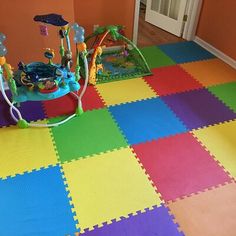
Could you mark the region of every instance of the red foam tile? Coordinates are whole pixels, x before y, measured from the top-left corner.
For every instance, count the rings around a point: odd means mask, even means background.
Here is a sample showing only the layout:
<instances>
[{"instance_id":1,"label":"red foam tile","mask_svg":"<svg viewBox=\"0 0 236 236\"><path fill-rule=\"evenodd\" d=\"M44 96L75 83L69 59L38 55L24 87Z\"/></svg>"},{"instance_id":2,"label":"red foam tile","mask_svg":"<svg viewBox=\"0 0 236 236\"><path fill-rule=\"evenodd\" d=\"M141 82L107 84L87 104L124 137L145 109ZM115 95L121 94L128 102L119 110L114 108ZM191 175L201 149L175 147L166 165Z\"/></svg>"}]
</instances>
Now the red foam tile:
<instances>
[{"instance_id":1,"label":"red foam tile","mask_svg":"<svg viewBox=\"0 0 236 236\"><path fill-rule=\"evenodd\" d=\"M67 95L57 99L46 101L43 102L43 104L46 114L48 118L53 117L72 114L74 113L77 106L77 101L75 97L74 99L74 96L70 94ZM104 103L93 86L88 86L88 87L84 96L82 99L83 107L84 111L89 110L98 109L104 107ZM82 91L82 86L80 90L79 92Z\"/></svg>"},{"instance_id":2,"label":"red foam tile","mask_svg":"<svg viewBox=\"0 0 236 236\"><path fill-rule=\"evenodd\" d=\"M144 78L147 83L155 90L157 94L161 96L175 93L187 91L195 89L202 88L203 86L190 75L179 66L176 65L172 66L164 67L152 69L153 76L148 76Z\"/></svg>"},{"instance_id":3,"label":"red foam tile","mask_svg":"<svg viewBox=\"0 0 236 236\"><path fill-rule=\"evenodd\" d=\"M230 178L210 155L197 141L190 133L185 133L174 136L136 145L133 146L135 152L155 185L162 196L164 200L168 201L203 190L210 187L230 181Z\"/></svg>"},{"instance_id":4,"label":"red foam tile","mask_svg":"<svg viewBox=\"0 0 236 236\"><path fill-rule=\"evenodd\" d=\"M85 95L83 99L83 106L84 110L89 110L103 108L105 105L104 101L100 98L94 86L90 85L87 89Z\"/></svg>"}]
</instances>

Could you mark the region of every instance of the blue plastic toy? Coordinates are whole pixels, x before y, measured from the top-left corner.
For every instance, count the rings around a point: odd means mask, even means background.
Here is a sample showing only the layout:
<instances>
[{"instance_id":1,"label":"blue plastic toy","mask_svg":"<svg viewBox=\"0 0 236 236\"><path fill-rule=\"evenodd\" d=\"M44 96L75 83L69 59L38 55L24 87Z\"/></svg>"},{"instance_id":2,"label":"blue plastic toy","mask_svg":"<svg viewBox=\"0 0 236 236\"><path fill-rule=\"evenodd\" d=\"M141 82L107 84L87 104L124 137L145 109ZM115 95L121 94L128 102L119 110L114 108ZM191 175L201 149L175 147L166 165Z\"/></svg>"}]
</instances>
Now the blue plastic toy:
<instances>
[{"instance_id":1,"label":"blue plastic toy","mask_svg":"<svg viewBox=\"0 0 236 236\"><path fill-rule=\"evenodd\" d=\"M22 62L18 62L18 69L13 73L11 66L6 61L5 55L7 54L7 50L3 43L6 38L4 34L0 33L0 88L4 98L10 107L10 113L13 119L15 120L19 127L24 128L31 126L43 127L56 126L66 122L75 116L83 113L82 103L81 100L86 90L88 82L88 67L86 45L84 42L84 29L76 23L69 25L69 23L63 19L61 15L53 14L49 14L45 15L38 15L34 17L35 21L40 23L40 31L42 35L48 35L46 24L50 24L58 27L58 34L60 38L60 47L59 52L61 56L61 61L59 64L53 63L53 60L55 53L53 49L47 48L44 53L44 57L48 59L48 63L38 62L33 62L29 64L25 64ZM60 122L52 124L32 124L23 119L20 110L14 105L27 101L39 101L55 99L63 96L71 92L78 99L78 106L74 114L68 117L64 120ZM75 72L71 72L72 62L72 54L69 35L72 28L74 31L74 42L76 45L76 61ZM79 96L78 92L80 88L79 80L80 78L80 70L79 61L82 58L86 73L85 78L85 85ZM5 92L3 78L5 79L12 94L12 102L7 96ZM17 118L13 112L13 109L18 116ZM64 46L64 40L66 43L66 49Z\"/></svg>"}]
</instances>

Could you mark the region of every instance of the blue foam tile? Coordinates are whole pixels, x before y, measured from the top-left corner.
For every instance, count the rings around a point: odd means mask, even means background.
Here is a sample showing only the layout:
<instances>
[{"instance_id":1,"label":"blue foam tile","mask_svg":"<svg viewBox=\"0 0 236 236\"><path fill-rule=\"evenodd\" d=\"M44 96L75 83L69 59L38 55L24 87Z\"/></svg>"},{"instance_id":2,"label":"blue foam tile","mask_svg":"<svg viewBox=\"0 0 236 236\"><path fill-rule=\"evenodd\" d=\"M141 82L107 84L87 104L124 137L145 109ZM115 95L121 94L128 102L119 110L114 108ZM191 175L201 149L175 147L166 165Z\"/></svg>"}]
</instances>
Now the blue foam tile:
<instances>
[{"instance_id":1,"label":"blue foam tile","mask_svg":"<svg viewBox=\"0 0 236 236\"><path fill-rule=\"evenodd\" d=\"M186 131L186 128L182 122L176 116L164 102L159 98L150 99L126 104L109 107L109 110L126 137L130 145L131 144L135 144L167 136L172 135Z\"/></svg>"},{"instance_id":2,"label":"blue foam tile","mask_svg":"<svg viewBox=\"0 0 236 236\"><path fill-rule=\"evenodd\" d=\"M69 234L73 235L76 230L76 223L73 218L73 214L67 196L64 186L59 166L56 166L22 175L18 175L15 177L0 181L0 235L5 236L28 236L37 236L60 236Z\"/></svg>"},{"instance_id":3,"label":"blue foam tile","mask_svg":"<svg viewBox=\"0 0 236 236\"><path fill-rule=\"evenodd\" d=\"M174 61L177 63L184 63L202 60L210 59L215 58L215 56L194 42L190 41L186 42L174 43L170 44L160 45L157 47L159 48Z\"/></svg>"},{"instance_id":4,"label":"blue foam tile","mask_svg":"<svg viewBox=\"0 0 236 236\"><path fill-rule=\"evenodd\" d=\"M173 221L171 216L170 216L166 207L162 206L152 210L148 210L143 213L139 213L138 215L134 216L131 215L129 219L122 219L121 221L112 223L113 224L105 225L100 228L96 228L95 230L86 232L80 236L183 236L184 234L178 231L177 226Z\"/></svg>"}]
</instances>

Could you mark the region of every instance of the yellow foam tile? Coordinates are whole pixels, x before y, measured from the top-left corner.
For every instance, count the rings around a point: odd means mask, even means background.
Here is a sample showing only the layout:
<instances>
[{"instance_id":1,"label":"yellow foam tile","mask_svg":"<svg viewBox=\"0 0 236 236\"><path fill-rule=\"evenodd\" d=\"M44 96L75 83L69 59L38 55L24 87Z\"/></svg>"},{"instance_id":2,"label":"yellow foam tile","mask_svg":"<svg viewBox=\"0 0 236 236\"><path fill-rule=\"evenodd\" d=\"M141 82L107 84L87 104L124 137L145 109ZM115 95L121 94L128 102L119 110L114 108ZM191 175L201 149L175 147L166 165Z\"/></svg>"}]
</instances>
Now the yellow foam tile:
<instances>
[{"instance_id":1,"label":"yellow foam tile","mask_svg":"<svg viewBox=\"0 0 236 236\"><path fill-rule=\"evenodd\" d=\"M148 86L142 78L137 78L135 79L131 79L100 84L96 85L96 89L100 94L107 106L108 105L114 105L122 103L131 102L144 99L155 97L157 96L153 90Z\"/></svg>"},{"instance_id":2,"label":"yellow foam tile","mask_svg":"<svg viewBox=\"0 0 236 236\"><path fill-rule=\"evenodd\" d=\"M204 144L204 145L215 157L224 167L232 176L236 177L236 125L236 121L232 121L230 122L221 124L201 129L193 131L194 136L197 137L198 140Z\"/></svg>"},{"instance_id":3,"label":"yellow foam tile","mask_svg":"<svg viewBox=\"0 0 236 236\"><path fill-rule=\"evenodd\" d=\"M95 225L100 225L113 219L118 218L155 205L159 205L161 201L158 195L132 152L129 148L122 148L122 149L98 155L92 157L63 164L63 168L74 206L74 209L78 218L80 228L83 230L87 228L91 228Z\"/></svg>"},{"instance_id":4,"label":"yellow foam tile","mask_svg":"<svg viewBox=\"0 0 236 236\"><path fill-rule=\"evenodd\" d=\"M194 62L183 64L180 66L197 80L202 84L205 86L210 86L229 82L236 81L236 70L234 69L230 66L225 63L221 60L217 58L218 59L213 59L202 61Z\"/></svg>"},{"instance_id":5,"label":"yellow foam tile","mask_svg":"<svg viewBox=\"0 0 236 236\"><path fill-rule=\"evenodd\" d=\"M0 155L0 178L5 178L8 176L13 176L17 174L20 174L51 165L57 164L57 157L53 145L50 133L48 128L33 128L21 129L15 126L11 127L5 128L0 129L0 142L1 146Z\"/></svg>"}]
</instances>

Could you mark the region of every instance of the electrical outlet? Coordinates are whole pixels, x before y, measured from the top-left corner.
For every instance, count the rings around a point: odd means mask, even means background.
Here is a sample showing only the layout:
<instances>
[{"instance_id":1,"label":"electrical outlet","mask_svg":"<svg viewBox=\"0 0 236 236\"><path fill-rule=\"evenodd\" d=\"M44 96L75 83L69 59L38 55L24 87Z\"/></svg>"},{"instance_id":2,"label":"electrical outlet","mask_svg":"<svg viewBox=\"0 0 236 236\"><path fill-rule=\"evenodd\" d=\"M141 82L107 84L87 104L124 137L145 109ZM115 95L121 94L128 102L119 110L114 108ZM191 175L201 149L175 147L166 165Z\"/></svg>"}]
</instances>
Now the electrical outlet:
<instances>
[{"instance_id":1,"label":"electrical outlet","mask_svg":"<svg viewBox=\"0 0 236 236\"><path fill-rule=\"evenodd\" d=\"M96 24L94 25L93 26L93 30L95 33L96 29L100 26L97 24Z\"/></svg>"}]
</instances>

